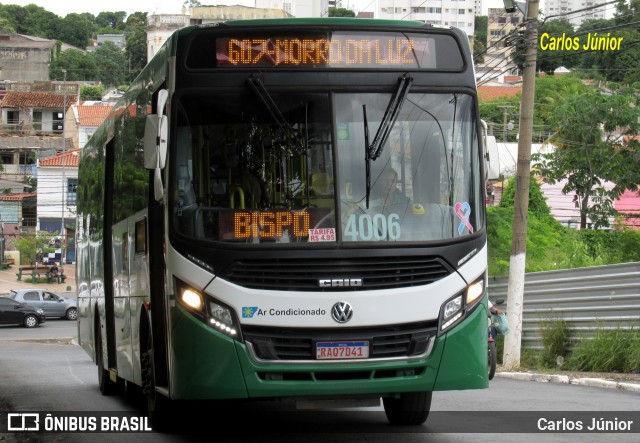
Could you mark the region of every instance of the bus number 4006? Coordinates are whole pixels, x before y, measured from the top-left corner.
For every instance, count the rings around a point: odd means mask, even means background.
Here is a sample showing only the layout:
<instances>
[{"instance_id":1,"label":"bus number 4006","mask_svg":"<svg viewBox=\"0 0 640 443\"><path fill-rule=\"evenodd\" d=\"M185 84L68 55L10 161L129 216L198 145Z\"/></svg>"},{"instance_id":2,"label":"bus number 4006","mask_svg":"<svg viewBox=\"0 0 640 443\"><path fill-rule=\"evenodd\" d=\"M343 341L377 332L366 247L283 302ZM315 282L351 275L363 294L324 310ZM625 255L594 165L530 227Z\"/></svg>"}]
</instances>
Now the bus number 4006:
<instances>
[{"instance_id":1,"label":"bus number 4006","mask_svg":"<svg viewBox=\"0 0 640 443\"><path fill-rule=\"evenodd\" d=\"M399 215L395 213L386 216L383 214L376 214L372 216L368 214L361 214L357 216L353 213L348 218L344 230L344 237L350 237L352 241L362 241L399 240L401 235L401 229L399 221Z\"/></svg>"}]
</instances>

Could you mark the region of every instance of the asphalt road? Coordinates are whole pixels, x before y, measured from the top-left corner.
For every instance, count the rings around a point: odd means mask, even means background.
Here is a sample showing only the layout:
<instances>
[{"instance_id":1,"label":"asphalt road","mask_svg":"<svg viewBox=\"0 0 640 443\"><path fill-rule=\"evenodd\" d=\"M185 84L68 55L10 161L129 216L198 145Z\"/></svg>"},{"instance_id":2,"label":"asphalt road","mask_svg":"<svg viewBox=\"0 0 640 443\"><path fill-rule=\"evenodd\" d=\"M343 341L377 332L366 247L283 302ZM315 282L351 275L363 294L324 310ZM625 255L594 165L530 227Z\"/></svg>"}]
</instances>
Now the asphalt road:
<instances>
[{"instance_id":1,"label":"asphalt road","mask_svg":"<svg viewBox=\"0 0 640 443\"><path fill-rule=\"evenodd\" d=\"M55 340L67 339L70 340L77 336L77 325L76 321L48 317L45 323L39 326L32 328L25 328L20 326L6 325L0 325L0 341L5 340L44 340L48 339Z\"/></svg>"}]
</instances>

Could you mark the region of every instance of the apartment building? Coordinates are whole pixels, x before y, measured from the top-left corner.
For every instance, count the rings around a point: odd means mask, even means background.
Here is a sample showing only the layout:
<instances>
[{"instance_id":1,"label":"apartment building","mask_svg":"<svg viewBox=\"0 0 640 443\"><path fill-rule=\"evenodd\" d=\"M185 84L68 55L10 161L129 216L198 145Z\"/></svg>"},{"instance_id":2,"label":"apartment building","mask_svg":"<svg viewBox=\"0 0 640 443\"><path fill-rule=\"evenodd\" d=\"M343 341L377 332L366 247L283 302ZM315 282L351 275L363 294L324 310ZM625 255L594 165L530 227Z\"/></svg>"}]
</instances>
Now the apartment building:
<instances>
[{"instance_id":1,"label":"apartment building","mask_svg":"<svg viewBox=\"0 0 640 443\"><path fill-rule=\"evenodd\" d=\"M605 19L605 6L569 14L572 12L604 4L607 0L546 0L546 5L544 9L545 15L549 20L565 18L577 29L584 21L594 19Z\"/></svg>"},{"instance_id":2,"label":"apartment building","mask_svg":"<svg viewBox=\"0 0 640 443\"><path fill-rule=\"evenodd\" d=\"M475 0L378 0L377 5L376 18L384 19L407 20L415 20L430 24L456 27L461 29L470 37L474 34L475 7Z\"/></svg>"},{"instance_id":3,"label":"apartment building","mask_svg":"<svg viewBox=\"0 0 640 443\"><path fill-rule=\"evenodd\" d=\"M517 69L511 60L511 55L514 49L515 37L521 25L524 21L524 16L522 12L518 10L512 13L505 12L504 8L488 8L488 14L486 54L484 58L484 68L488 68L498 74L502 74L510 72L517 73ZM494 78L493 73L490 77Z\"/></svg>"}]
</instances>

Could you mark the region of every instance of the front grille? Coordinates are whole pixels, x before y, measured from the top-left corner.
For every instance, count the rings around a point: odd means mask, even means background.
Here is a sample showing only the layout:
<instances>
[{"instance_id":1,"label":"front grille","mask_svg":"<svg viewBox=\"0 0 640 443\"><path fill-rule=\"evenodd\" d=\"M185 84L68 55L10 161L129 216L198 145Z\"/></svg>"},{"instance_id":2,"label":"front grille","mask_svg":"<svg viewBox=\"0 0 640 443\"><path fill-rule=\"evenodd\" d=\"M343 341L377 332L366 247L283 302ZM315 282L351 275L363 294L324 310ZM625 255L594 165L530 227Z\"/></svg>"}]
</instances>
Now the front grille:
<instances>
[{"instance_id":1,"label":"front grille","mask_svg":"<svg viewBox=\"0 0 640 443\"><path fill-rule=\"evenodd\" d=\"M423 354L427 350L430 338L435 336L437 332L437 322L402 325L368 328L332 329L276 328L268 327L243 326L243 339L251 344L258 358L265 360L311 361L315 360L315 343L330 341L369 341L369 359L378 359L415 356Z\"/></svg>"},{"instance_id":2,"label":"front grille","mask_svg":"<svg viewBox=\"0 0 640 443\"><path fill-rule=\"evenodd\" d=\"M291 372L258 372L257 375L260 379L267 382L271 381L282 382L314 382L312 383L324 382L360 380L387 379L409 377L415 377L424 375L427 369L426 367L413 367L409 368L384 370L358 371L347 371L337 372L333 371Z\"/></svg>"},{"instance_id":3,"label":"front grille","mask_svg":"<svg viewBox=\"0 0 640 443\"><path fill-rule=\"evenodd\" d=\"M360 257L344 259L322 258L275 258L255 260L239 260L234 262L220 273L221 277L240 286L248 288L299 291L334 291L388 289L430 284L451 274L453 270L439 257L409 256L397 256L393 257ZM347 282L352 279L362 279L362 285L337 284L332 287L321 287L319 282L324 279L343 281Z\"/></svg>"}]
</instances>

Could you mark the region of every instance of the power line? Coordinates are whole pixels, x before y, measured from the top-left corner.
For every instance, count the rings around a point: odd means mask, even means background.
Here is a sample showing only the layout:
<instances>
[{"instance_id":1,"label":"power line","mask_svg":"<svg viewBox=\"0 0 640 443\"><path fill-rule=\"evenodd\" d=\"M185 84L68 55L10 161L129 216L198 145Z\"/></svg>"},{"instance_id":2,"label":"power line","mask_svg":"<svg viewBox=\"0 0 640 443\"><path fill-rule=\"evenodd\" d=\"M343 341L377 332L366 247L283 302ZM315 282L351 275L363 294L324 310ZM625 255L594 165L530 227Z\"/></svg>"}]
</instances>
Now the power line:
<instances>
[{"instance_id":1,"label":"power line","mask_svg":"<svg viewBox=\"0 0 640 443\"><path fill-rule=\"evenodd\" d=\"M547 16L546 15L542 23L551 18L564 17L578 13L591 10L596 9L613 4L616 4L620 2L620 0L614 0L612 1L580 9L573 11L569 11L565 13Z\"/></svg>"}]
</instances>

